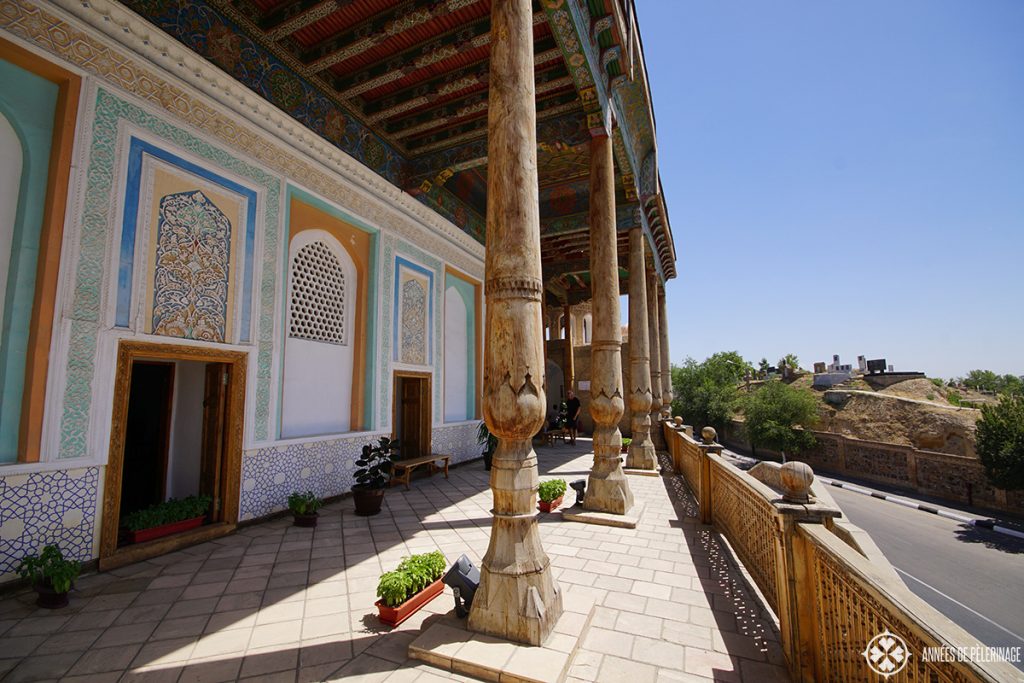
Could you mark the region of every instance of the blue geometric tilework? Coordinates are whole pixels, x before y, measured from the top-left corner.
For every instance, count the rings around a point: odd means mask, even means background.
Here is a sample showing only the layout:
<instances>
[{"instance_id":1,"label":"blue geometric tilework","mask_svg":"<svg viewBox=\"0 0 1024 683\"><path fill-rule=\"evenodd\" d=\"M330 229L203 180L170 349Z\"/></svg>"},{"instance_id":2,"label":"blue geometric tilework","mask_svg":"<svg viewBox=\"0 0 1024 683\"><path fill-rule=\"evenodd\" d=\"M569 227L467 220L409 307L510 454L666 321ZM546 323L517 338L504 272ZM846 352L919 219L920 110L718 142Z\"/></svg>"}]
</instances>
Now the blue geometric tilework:
<instances>
[{"instance_id":1,"label":"blue geometric tilework","mask_svg":"<svg viewBox=\"0 0 1024 683\"><path fill-rule=\"evenodd\" d=\"M93 541L96 517L99 467L41 472L0 477L0 576L15 571L24 556L38 552L45 544L57 544L65 556L87 562L93 557Z\"/></svg>"},{"instance_id":2,"label":"blue geometric tilework","mask_svg":"<svg viewBox=\"0 0 1024 683\"><path fill-rule=\"evenodd\" d=\"M240 519L244 521L266 516L287 508L287 497L294 492L312 491L320 498L332 497L348 493L354 483L355 462L364 444L376 442L380 435L390 435L383 433L362 433L358 436L315 442L275 446L247 451L243 456L240 510ZM481 449L476 443L475 435L478 422L433 428L432 451L452 455L451 465L481 456Z\"/></svg>"}]
</instances>

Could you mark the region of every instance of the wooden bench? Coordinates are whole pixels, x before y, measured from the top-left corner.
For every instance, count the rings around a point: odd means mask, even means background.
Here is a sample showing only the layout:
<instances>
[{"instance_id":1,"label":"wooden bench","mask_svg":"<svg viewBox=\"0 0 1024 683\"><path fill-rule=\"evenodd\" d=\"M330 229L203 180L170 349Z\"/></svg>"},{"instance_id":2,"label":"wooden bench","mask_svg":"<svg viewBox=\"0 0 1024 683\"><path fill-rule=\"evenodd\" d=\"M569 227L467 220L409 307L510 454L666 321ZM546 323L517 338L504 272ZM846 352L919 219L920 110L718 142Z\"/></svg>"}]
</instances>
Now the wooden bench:
<instances>
[{"instance_id":1,"label":"wooden bench","mask_svg":"<svg viewBox=\"0 0 1024 683\"><path fill-rule=\"evenodd\" d=\"M545 445L553 445L556 439L560 439L564 444L569 436L569 430L564 428L545 431L544 436Z\"/></svg>"},{"instance_id":2,"label":"wooden bench","mask_svg":"<svg viewBox=\"0 0 1024 683\"><path fill-rule=\"evenodd\" d=\"M409 490L412 472L421 465L428 465L430 474L442 469L447 480L448 476L449 461L451 456L446 454L431 454L431 455L408 459L395 461L393 465L394 471L391 480L391 485L394 485L396 481L404 483L407 490ZM443 466L439 466L435 463L439 461L443 461Z\"/></svg>"}]
</instances>

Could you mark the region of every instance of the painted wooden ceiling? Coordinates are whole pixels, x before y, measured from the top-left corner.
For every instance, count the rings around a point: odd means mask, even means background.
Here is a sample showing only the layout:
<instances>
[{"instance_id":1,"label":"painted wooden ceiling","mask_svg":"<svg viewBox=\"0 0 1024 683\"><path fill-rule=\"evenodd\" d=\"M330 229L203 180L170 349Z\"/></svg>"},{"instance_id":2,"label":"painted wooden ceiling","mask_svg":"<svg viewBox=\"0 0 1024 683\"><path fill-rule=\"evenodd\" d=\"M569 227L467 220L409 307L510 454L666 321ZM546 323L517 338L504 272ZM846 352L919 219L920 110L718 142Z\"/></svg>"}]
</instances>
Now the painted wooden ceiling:
<instances>
[{"instance_id":1,"label":"painted wooden ceiling","mask_svg":"<svg viewBox=\"0 0 1024 683\"><path fill-rule=\"evenodd\" d=\"M487 109L490 43L490 0L141 0L121 1L311 129L430 206L482 242L486 209ZM587 183L592 106L588 106L548 20L549 14L534 2L535 66L542 232L545 272L571 289L588 273ZM609 78L620 77L625 59L614 41L622 39L620 24L605 21L592 33L605 55ZM630 175L619 172L619 229L640 225L640 206ZM587 0L589 9L599 14L617 0ZM544 0L549 6L578 0ZM569 262L580 269L576 274L565 270Z\"/></svg>"}]
</instances>

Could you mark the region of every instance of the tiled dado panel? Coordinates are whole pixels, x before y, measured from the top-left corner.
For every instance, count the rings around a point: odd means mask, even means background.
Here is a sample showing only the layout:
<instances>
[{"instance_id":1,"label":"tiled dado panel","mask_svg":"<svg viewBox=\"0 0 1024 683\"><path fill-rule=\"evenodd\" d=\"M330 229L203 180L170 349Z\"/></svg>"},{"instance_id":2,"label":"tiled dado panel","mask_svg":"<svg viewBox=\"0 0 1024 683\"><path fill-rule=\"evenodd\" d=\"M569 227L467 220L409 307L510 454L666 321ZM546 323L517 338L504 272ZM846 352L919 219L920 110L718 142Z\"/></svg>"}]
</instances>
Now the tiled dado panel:
<instances>
[{"instance_id":1,"label":"tiled dado panel","mask_svg":"<svg viewBox=\"0 0 1024 683\"><path fill-rule=\"evenodd\" d=\"M244 521L258 518L286 509L288 496L294 492L312 491L321 498L347 494L354 483L355 462L363 445L377 440L378 434L362 434L357 437L276 446L247 451L243 456L240 513L240 519ZM432 452L451 454L451 465L478 457L482 450L476 443L477 422L433 428Z\"/></svg>"},{"instance_id":2,"label":"tiled dado panel","mask_svg":"<svg viewBox=\"0 0 1024 683\"><path fill-rule=\"evenodd\" d=\"M92 558L100 467L51 471L4 476L0 475L0 581L16 570L23 556L35 552L48 544L57 544L66 557L87 561Z\"/></svg>"}]
</instances>

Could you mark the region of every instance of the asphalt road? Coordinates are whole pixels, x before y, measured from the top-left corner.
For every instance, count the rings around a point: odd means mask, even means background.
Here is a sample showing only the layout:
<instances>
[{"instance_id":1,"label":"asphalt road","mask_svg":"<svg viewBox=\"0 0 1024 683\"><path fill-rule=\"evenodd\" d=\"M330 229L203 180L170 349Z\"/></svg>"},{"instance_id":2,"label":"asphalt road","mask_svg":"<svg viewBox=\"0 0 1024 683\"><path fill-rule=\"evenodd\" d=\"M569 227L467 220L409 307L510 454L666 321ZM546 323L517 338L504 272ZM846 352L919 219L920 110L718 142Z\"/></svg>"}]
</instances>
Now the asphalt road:
<instances>
[{"instance_id":1,"label":"asphalt road","mask_svg":"<svg viewBox=\"0 0 1024 683\"><path fill-rule=\"evenodd\" d=\"M987 530L969 527L955 521L834 487L828 488L849 520L867 532L901 575L908 588L986 645L1003 647L1024 646L1024 541ZM1024 671L1024 662L1016 666Z\"/></svg>"}]
</instances>

